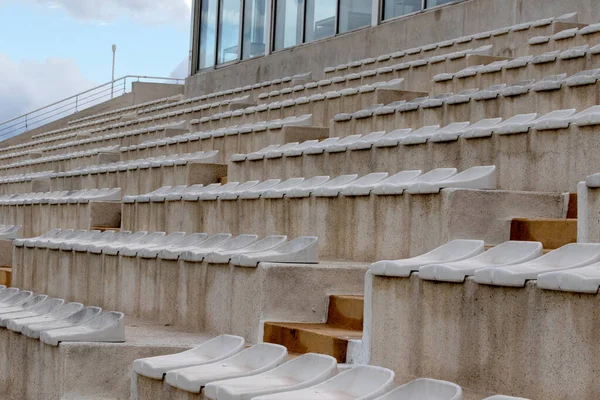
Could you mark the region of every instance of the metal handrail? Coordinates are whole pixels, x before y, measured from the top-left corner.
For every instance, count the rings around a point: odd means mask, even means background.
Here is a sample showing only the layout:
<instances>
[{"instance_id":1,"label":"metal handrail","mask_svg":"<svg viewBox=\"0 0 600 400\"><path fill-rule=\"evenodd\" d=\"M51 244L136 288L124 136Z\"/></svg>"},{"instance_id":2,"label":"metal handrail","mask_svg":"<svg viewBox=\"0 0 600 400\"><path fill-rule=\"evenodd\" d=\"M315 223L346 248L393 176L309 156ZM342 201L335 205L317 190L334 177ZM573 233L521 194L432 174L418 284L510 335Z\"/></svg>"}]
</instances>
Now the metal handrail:
<instances>
[{"instance_id":1,"label":"metal handrail","mask_svg":"<svg viewBox=\"0 0 600 400\"><path fill-rule=\"evenodd\" d=\"M87 90L27 113L0 123L0 138L11 137L39 127L54 120L59 119L56 117L63 117L72 112L73 114L100 103L104 99L108 100L127 93L127 80L140 82L142 80L162 81L165 83L177 83L184 82L186 79L148 76L127 75Z\"/></svg>"}]
</instances>

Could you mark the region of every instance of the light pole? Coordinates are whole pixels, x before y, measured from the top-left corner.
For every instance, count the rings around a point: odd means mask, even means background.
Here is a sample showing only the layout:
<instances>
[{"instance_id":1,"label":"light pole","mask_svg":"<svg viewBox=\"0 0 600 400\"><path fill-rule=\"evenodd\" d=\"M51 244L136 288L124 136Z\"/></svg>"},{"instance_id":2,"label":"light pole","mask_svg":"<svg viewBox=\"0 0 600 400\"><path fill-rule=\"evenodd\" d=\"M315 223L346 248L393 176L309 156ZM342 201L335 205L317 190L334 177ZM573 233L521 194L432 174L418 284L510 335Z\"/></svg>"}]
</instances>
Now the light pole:
<instances>
[{"instance_id":1,"label":"light pole","mask_svg":"<svg viewBox=\"0 0 600 400\"><path fill-rule=\"evenodd\" d=\"M112 47L112 52L113 56L112 61L112 71L111 90L111 99L113 99L114 95L114 89L115 69L115 64L116 52L117 48L116 44L113 44Z\"/></svg>"}]
</instances>

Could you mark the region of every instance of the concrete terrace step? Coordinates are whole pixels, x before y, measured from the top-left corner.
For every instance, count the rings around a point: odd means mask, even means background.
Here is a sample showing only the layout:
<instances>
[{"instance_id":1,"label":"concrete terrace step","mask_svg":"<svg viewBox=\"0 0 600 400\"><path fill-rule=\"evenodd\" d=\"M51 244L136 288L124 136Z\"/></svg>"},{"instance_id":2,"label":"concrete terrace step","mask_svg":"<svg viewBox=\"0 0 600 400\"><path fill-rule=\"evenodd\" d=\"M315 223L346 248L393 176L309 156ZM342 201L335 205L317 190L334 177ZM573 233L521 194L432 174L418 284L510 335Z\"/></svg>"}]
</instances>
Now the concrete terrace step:
<instances>
[{"instance_id":1,"label":"concrete terrace step","mask_svg":"<svg viewBox=\"0 0 600 400\"><path fill-rule=\"evenodd\" d=\"M348 344L349 340L362 338L363 318L363 308L364 300L363 296L347 295L332 295L330 299L328 311L328 322L323 324L315 323L265 322L263 341L270 343L274 343L286 346L290 352L301 354L311 352L330 355L334 357L341 363L345 363Z\"/></svg>"},{"instance_id":2,"label":"concrete terrace step","mask_svg":"<svg viewBox=\"0 0 600 400\"><path fill-rule=\"evenodd\" d=\"M510 240L533 241L540 241L543 245L544 249L556 249L564 245L577 242L577 219L570 218L566 219L539 219L517 218L512 220L511 225Z\"/></svg>"},{"instance_id":3,"label":"concrete terrace step","mask_svg":"<svg viewBox=\"0 0 600 400\"><path fill-rule=\"evenodd\" d=\"M335 295L330 297L330 300L328 312L328 325L340 328L353 330L362 331L363 325L364 297L355 295Z\"/></svg>"},{"instance_id":4,"label":"concrete terrace step","mask_svg":"<svg viewBox=\"0 0 600 400\"><path fill-rule=\"evenodd\" d=\"M264 329L264 341L270 343L274 343L283 345L287 347L289 351L297 353L306 353L310 352L330 355L334 357L341 363L345 363L348 343L349 339L362 339L362 331L353 330L335 327L327 324L293 323L286 323L266 322Z\"/></svg>"},{"instance_id":5,"label":"concrete terrace step","mask_svg":"<svg viewBox=\"0 0 600 400\"><path fill-rule=\"evenodd\" d=\"M0 285L4 285L5 286L10 287L12 282L12 268L8 267L0 267Z\"/></svg>"}]
</instances>

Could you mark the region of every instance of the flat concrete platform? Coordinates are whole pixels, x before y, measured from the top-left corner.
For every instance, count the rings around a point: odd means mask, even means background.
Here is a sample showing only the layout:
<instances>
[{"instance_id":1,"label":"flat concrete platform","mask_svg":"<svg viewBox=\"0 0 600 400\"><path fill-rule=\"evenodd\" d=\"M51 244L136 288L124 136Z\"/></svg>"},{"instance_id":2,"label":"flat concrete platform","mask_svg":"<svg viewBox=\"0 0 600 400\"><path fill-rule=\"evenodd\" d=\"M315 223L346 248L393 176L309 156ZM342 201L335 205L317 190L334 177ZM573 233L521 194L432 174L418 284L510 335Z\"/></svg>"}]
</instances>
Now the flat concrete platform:
<instances>
[{"instance_id":1,"label":"flat concrete platform","mask_svg":"<svg viewBox=\"0 0 600 400\"><path fill-rule=\"evenodd\" d=\"M61 343L58 347L48 346L38 341L7 330L0 330L0 398L4 400L113 399L130 399L132 364L135 359L175 353L189 349L211 338L211 335L181 331L172 327L153 324L132 318L127 318L126 335L127 343Z\"/></svg>"}]
</instances>

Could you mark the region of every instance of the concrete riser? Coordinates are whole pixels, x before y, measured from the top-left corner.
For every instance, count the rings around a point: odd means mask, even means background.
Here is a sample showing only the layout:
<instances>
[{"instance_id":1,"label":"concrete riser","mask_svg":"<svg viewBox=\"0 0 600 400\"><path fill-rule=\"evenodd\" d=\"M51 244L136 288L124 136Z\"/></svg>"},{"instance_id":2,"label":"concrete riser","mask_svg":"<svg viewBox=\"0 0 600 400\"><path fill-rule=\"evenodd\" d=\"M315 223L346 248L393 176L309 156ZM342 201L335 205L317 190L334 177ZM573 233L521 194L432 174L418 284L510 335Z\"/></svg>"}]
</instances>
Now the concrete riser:
<instances>
[{"instance_id":1,"label":"concrete riser","mask_svg":"<svg viewBox=\"0 0 600 400\"><path fill-rule=\"evenodd\" d=\"M329 297L327 324L308 324L265 322L264 329L264 342L274 343L286 346L290 352L303 354L308 352L326 354L335 357L339 363L345 363L348 349L348 340L352 338L357 339L362 338L364 302L362 296L334 295Z\"/></svg>"},{"instance_id":2,"label":"concrete riser","mask_svg":"<svg viewBox=\"0 0 600 400\"><path fill-rule=\"evenodd\" d=\"M403 146L317 155L308 155L229 164L229 179L233 181L260 180L275 178L285 179L300 176L308 178L319 175L337 176L350 173L362 175L377 171L393 173L404 170L420 169L424 171L452 166L462 171L473 166L496 165L498 173L498 188L504 190L556 192L574 192L578 181L583 180L587 175L597 172L600 161L600 126L581 128L573 126L568 129L541 131L533 130L526 134L508 135L495 135L489 138L473 139L460 139L454 142L432 143L410 146Z\"/></svg>"},{"instance_id":3,"label":"concrete riser","mask_svg":"<svg viewBox=\"0 0 600 400\"><path fill-rule=\"evenodd\" d=\"M362 293L367 265L336 264L315 266L303 265L261 265L257 268L243 268L224 265L141 259L137 258L46 250L37 250L17 248L14 258L14 285L52 296L118 311L147 320L208 333L221 334L225 332L245 337L249 344L262 341L262 320L314 322L326 322L328 311L326 297L330 292L351 293ZM303 293L303 296L289 296L288 293ZM338 279L342 273L344 280ZM232 294L224 297L224 293Z\"/></svg>"},{"instance_id":4,"label":"concrete riser","mask_svg":"<svg viewBox=\"0 0 600 400\"><path fill-rule=\"evenodd\" d=\"M411 111L342 122L332 122L330 136L348 136L352 134L385 130L390 131L401 128L409 128L417 129L426 125L439 124L443 126L453 122L471 121L475 122L485 118L493 118L498 117L509 118L518 114L536 112L540 115L559 109L568 109L573 108L581 110L600 103L599 92L600 82L593 85L578 87L564 87L560 90L545 92L530 92L523 95L511 97L499 97L493 100L481 101L472 100L466 103Z\"/></svg>"},{"instance_id":5,"label":"concrete riser","mask_svg":"<svg viewBox=\"0 0 600 400\"><path fill-rule=\"evenodd\" d=\"M550 220L544 219L538 220L518 219L514 219L511 224L511 240L528 241L540 241L543 245L544 249L556 249L564 245L577 242L577 219L564 219Z\"/></svg>"},{"instance_id":6,"label":"concrete riser","mask_svg":"<svg viewBox=\"0 0 600 400\"><path fill-rule=\"evenodd\" d=\"M121 220L121 205L117 202L92 202L84 204L64 204L24 205L20 206L12 205L0 206L0 224L23 226L22 237L35 237L43 234L57 227L65 229L89 229L96 226L101 227L119 227Z\"/></svg>"},{"instance_id":7,"label":"concrete riser","mask_svg":"<svg viewBox=\"0 0 600 400\"><path fill-rule=\"evenodd\" d=\"M205 232L213 234L227 232L235 235L250 232L263 236L275 234L286 234L290 238L306 235L319 236L320 256L322 260L350 260L360 262L371 262L382 259L395 259L417 255L441 245L452 239L465 238L475 238L485 240L488 245L499 244L509 239L510 221L514 216L560 218L565 214L563 198L560 194L542 194L490 191L451 190L432 195L372 196L355 197L246 200L123 204L123 229L131 230ZM470 224L462 224L463 218L469 218Z\"/></svg>"},{"instance_id":8,"label":"concrete riser","mask_svg":"<svg viewBox=\"0 0 600 400\"><path fill-rule=\"evenodd\" d=\"M524 288L507 288L479 285L469 279L465 284L455 284L421 281L414 275L409 279L373 277L372 332L370 339L371 363L394 369L399 383L421 376L452 381L466 389L489 395L500 393L534 399L556 400L563 399L600 399L600 390L595 373L600 367L599 333L596 328L600 315L600 296L539 290L532 281Z\"/></svg>"},{"instance_id":9,"label":"concrete riser","mask_svg":"<svg viewBox=\"0 0 600 400\"><path fill-rule=\"evenodd\" d=\"M185 348L170 346L153 346L118 344L62 344L58 347L48 346L37 340L3 329L0 332L0 397L4 400L55 400L91 398L98 399L130 399L130 388L131 366L135 359L173 353L185 350Z\"/></svg>"},{"instance_id":10,"label":"concrete riser","mask_svg":"<svg viewBox=\"0 0 600 400\"><path fill-rule=\"evenodd\" d=\"M364 298L361 296L337 295L335 296L330 296L330 301L328 311L328 317L327 321L329 325L346 329L361 330L363 329L364 311Z\"/></svg>"},{"instance_id":11,"label":"concrete riser","mask_svg":"<svg viewBox=\"0 0 600 400\"><path fill-rule=\"evenodd\" d=\"M185 166L178 166L131 170L127 171L54 178L51 180L52 190L74 190L117 187L122 189L122 195L135 195L148 193L164 186L169 186L202 184L206 185L217 182L219 178L227 175L227 165L193 163Z\"/></svg>"}]
</instances>

